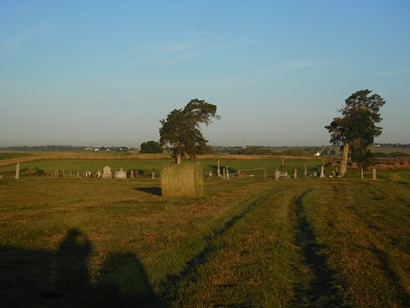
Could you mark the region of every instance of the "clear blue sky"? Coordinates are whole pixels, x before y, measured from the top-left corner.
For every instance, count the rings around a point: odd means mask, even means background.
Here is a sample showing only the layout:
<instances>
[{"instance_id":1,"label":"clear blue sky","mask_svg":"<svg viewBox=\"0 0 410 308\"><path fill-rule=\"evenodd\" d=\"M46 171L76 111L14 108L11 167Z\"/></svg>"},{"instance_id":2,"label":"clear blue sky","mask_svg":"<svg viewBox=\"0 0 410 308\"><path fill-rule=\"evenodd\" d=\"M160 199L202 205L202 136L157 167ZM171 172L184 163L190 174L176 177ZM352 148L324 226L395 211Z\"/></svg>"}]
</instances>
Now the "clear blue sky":
<instances>
[{"instance_id":1,"label":"clear blue sky","mask_svg":"<svg viewBox=\"0 0 410 308\"><path fill-rule=\"evenodd\" d=\"M336 116L345 99L357 90L369 89L383 97L387 104L381 109L383 133L375 142L410 143L410 0L287 1L214 0L206 1L92 1L0 0L0 146L41 145L139 146L144 141L159 140L160 120L175 108L182 108L195 97L216 105L221 119L202 130L210 145L329 145L329 135L324 127Z\"/></svg>"}]
</instances>

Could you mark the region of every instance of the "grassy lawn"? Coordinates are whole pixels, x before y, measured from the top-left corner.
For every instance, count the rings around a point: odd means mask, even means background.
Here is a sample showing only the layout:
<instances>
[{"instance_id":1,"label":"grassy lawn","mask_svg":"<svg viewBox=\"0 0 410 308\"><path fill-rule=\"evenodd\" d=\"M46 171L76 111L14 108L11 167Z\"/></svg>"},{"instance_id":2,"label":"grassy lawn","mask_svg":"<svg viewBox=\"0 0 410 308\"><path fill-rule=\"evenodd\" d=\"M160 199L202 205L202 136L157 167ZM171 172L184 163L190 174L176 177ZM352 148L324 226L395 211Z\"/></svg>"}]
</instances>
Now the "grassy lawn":
<instances>
[{"instance_id":1,"label":"grassy lawn","mask_svg":"<svg viewBox=\"0 0 410 308\"><path fill-rule=\"evenodd\" d=\"M257 178L223 180L214 177L205 181L204 198L162 198L159 178L144 177L129 179L52 178L45 176L21 176L19 180L13 179L14 166L3 166L1 170L6 176L0 182L0 306L188 306L264 306L269 307L310 306L405 307L410 305L410 171L392 170L378 173L378 180L358 180L356 172L349 179L293 179L261 181ZM159 170L171 160L138 161L132 160L51 160L21 163L21 169L37 167L51 173L56 170L97 170L107 165L117 169ZM233 169L267 168L270 174L282 164L280 160L244 161L225 160L220 164ZM290 161L285 163L289 171L294 168L303 169L305 161ZM217 161L203 162L204 170L217 165ZM321 162L312 160L308 166L320 166Z\"/></svg>"}]
</instances>

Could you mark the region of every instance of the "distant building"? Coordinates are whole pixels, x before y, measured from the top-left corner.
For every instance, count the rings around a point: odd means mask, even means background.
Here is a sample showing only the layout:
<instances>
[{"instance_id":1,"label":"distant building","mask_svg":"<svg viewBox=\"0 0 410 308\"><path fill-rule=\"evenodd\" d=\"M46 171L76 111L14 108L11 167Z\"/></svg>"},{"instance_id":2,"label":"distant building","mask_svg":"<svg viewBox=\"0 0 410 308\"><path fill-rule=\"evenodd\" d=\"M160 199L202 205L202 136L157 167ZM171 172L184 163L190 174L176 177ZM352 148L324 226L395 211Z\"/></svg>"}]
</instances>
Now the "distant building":
<instances>
[{"instance_id":1,"label":"distant building","mask_svg":"<svg viewBox=\"0 0 410 308\"><path fill-rule=\"evenodd\" d=\"M321 153L320 155L320 152L318 152L313 155L316 157L320 157Z\"/></svg>"}]
</instances>

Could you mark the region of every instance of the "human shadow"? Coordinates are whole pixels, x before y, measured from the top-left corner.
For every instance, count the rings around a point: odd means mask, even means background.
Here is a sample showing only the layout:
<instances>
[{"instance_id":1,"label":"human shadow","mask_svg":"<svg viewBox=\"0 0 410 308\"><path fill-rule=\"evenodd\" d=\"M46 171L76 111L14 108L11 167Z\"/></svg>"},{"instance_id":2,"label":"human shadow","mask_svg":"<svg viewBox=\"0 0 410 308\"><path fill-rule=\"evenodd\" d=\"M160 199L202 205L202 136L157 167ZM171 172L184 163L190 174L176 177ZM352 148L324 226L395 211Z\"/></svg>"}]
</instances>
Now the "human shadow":
<instances>
[{"instance_id":1,"label":"human shadow","mask_svg":"<svg viewBox=\"0 0 410 308\"><path fill-rule=\"evenodd\" d=\"M135 190L144 192L152 194L158 196L162 196L162 191L161 187L137 187L139 188L135 188Z\"/></svg>"},{"instance_id":2,"label":"human shadow","mask_svg":"<svg viewBox=\"0 0 410 308\"><path fill-rule=\"evenodd\" d=\"M90 278L89 258L92 252L93 246L88 237L78 229L74 228L68 231L67 235L61 242L57 250L30 249L4 246L0 247L0 307L132 307L137 307L151 306L162 307L166 306L155 294L150 284L143 266L136 256L130 253L109 255L102 267L101 272L92 282Z\"/></svg>"},{"instance_id":3,"label":"human shadow","mask_svg":"<svg viewBox=\"0 0 410 308\"><path fill-rule=\"evenodd\" d=\"M121 253L109 256L103 266L98 282L95 286L91 302L98 307L167 307L167 304L157 297L149 282L144 268L140 261L132 253Z\"/></svg>"},{"instance_id":4,"label":"human shadow","mask_svg":"<svg viewBox=\"0 0 410 308\"><path fill-rule=\"evenodd\" d=\"M61 243L58 250L56 251L54 263L52 269L51 277L55 288L64 294L81 290L89 286L89 280L88 258L92 251L92 245L88 237L79 230L75 228L69 231L65 239Z\"/></svg>"}]
</instances>

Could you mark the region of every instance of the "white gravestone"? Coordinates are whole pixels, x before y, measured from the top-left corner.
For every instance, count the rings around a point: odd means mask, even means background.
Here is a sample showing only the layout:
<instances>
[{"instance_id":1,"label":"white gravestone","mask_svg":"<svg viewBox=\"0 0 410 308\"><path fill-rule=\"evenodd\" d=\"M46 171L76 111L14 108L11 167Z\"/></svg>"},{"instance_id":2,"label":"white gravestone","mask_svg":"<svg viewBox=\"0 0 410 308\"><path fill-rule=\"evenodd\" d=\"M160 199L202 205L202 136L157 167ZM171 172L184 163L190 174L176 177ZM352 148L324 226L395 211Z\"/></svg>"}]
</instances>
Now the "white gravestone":
<instances>
[{"instance_id":1,"label":"white gravestone","mask_svg":"<svg viewBox=\"0 0 410 308\"><path fill-rule=\"evenodd\" d=\"M16 165L16 170L15 179L19 179L20 168L20 164L18 162Z\"/></svg>"},{"instance_id":2,"label":"white gravestone","mask_svg":"<svg viewBox=\"0 0 410 308\"><path fill-rule=\"evenodd\" d=\"M103 173L102 178L112 178L112 172L110 167L109 166L105 166L103 169Z\"/></svg>"},{"instance_id":3,"label":"white gravestone","mask_svg":"<svg viewBox=\"0 0 410 308\"><path fill-rule=\"evenodd\" d=\"M127 177L127 175L126 171L124 171L122 167L121 167L120 171L116 171L115 176L115 178L124 179L128 178Z\"/></svg>"},{"instance_id":4,"label":"white gravestone","mask_svg":"<svg viewBox=\"0 0 410 308\"><path fill-rule=\"evenodd\" d=\"M321 171L320 178L325 178L324 168L323 164L321 167Z\"/></svg>"}]
</instances>

